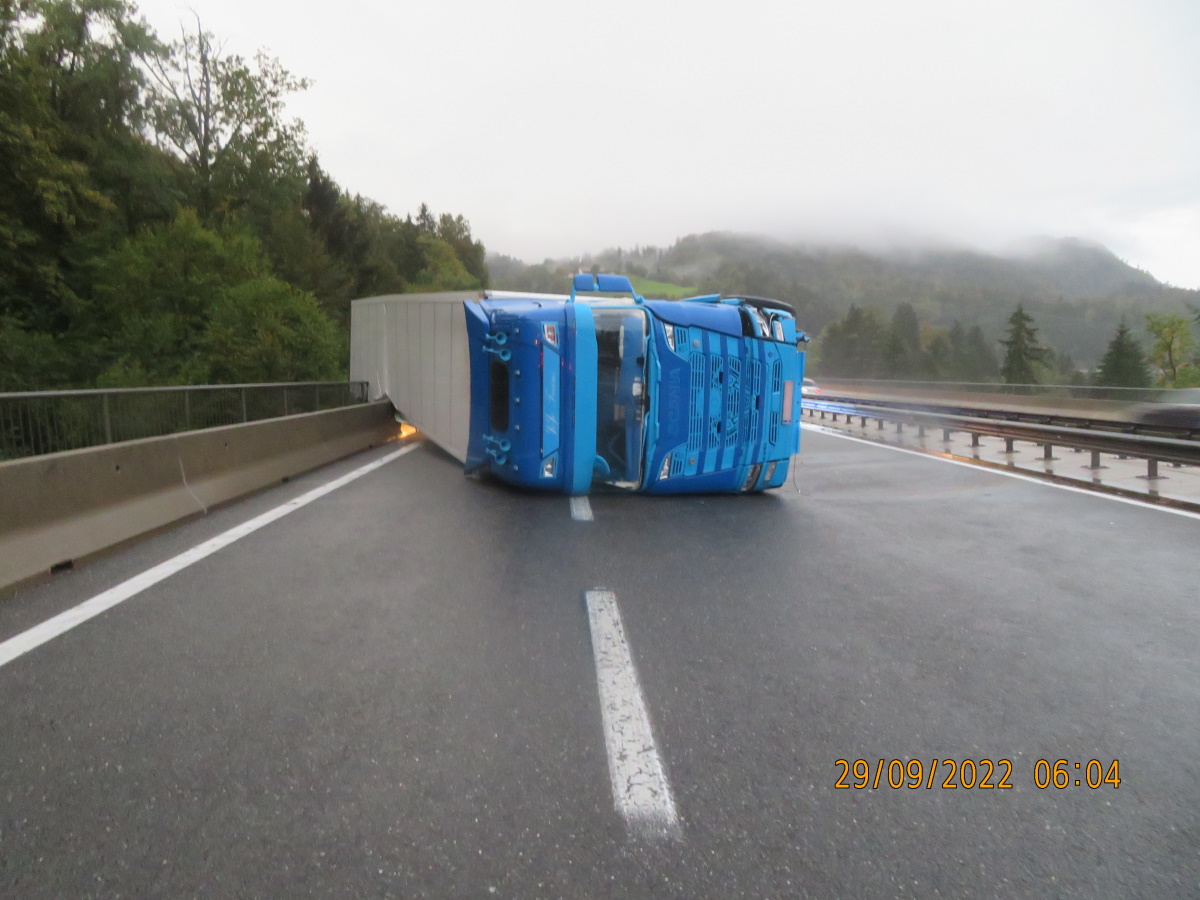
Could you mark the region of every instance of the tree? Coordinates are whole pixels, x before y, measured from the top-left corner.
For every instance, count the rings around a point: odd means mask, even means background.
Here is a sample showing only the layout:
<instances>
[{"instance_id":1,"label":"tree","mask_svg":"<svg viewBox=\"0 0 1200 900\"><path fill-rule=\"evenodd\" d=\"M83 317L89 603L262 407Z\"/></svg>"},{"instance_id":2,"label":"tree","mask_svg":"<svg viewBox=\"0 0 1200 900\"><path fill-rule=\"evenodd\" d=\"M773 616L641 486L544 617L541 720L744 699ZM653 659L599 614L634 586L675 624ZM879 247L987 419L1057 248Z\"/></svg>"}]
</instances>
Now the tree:
<instances>
[{"instance_id":1,"label":"tree","mask_svg":"<svg viewBox=\"0 0 1200 900\"><path fill-rule=\"evenodd\" d=\"M1121 322L1100 363L1096 381L1096 385L1118 387L1148 387L1151 383L1144 352L1136 340L1131 336L1130 329L1123 317Z\"/></svg>"},{"instance_id":2,"label":"tree","mask_svg":"<svg viewBox=\"0 0 1200 900\"><path fill-rule=\"evenodd\" d=\"M207 367L204 379L209 383L286 382L310 380L333 380L345 376L344 363L346 349L335 325L321 310L314 297L270 276L263 276L242 283L224 292L211 311L201 342Z\"/></svg>"},{"instance_id":3,"label":"tree","mask_svg":"<svg viewBox=\"0 0 1200 900\"><path fill-rule=\"evenodd\" d=\"M819 366L822 375L837 377L872 378L879 374L882 346L887 333L880 311L874 307L859 307L852 304L845 317L824 328L818 340Z\"/></svg>"},{"instance_id":4,"label":"tree","mask_svg":"<svg viewBox=\"0 0 1200 900\"><path fill-rule=\"evenodd\" d=\"M169 46L164 54L148 57L146 63L153 81L150 109L154 132L161 145L174 151L190 168L194 181L194 202L202 222L207 223L218 207L234 207L245 201L245 181L289 174L299 178L303 170L304 130L300 121L285 122L282 118L287 95L308 88L310 81L293 76L275 59L260 51L251 65L238 55L224 53L211 34L203 30L198 17L195 32L183 31L180 39Z\"/></svg>"},{"instance_id":5,"label":"tree","mask_svg":"<svg viewBox=\"0 0 1200 900\"><path fill-rule=\"evenodd\" d=\"M994 351L993 344L986 339L980 326L976 325L970 328L966 335L964 355L959 377L969 382L988 382L996 378L999 373L999 362Z\"/></svg>"},{"instance_id":6,"label":"tree","mask_svg":"<svg viewBox=\"0 0 1200 900\"><path fill-rule=\"evenodd\" d=\"M1160 369L1159 385L1168 387L1180 386L1182 372L1196 348L1196 342L1190 330L1188 320L1184 315L1146 313L1147 328L1154 339L1149 354L1149 362ZM1183 380L1191 381L1190 377Z\"/></svg>"},{"instance_id":7,"label":"tree","mask_svg":"<svg viewBox=\"0 0 1200 900\"><path fill-rule=\"evenodd\" d=\"M480 287L488 287L488 278L484 247L481 242L473 240L469 223L462 215L453 216L448 213L443 213L438 220L437 236L453 248L454 252L466 270L476 281Z\"/></svg>"},{"instance_id":8,"label":"tree","mask_svg":"<svg viewBox=\"0 0 1200 900\"><path fill-rule=\"evenodd\" d=\"M268 267L255 238L235 230L221 234L201 226L194 211L184 210L170 225L147 229L96 261L96 299L88 320L88 343L103 386L139 386L159 384L203 383L208 367L201 344L212 312L230 287L269 275Z\"/></svg>"},{"instance_id":9,"label":"tree","mask_svg":"<svg viewBox=\"0 0 1200 900\"><path fill-rule=\"evenodd\" d=\"M133 60L133 49L146 50L151 44L143 25L132 21L132 8L119 0L31 0L0 4L0 325L7 387L44 388L70 385L83 369L71 333L88 302L90 274L86 262L120 239L119 209L132 211L143 194L141 177L149 151L136 134L141 76Z\"/></svg>"},{"instance_id":10,"label":"tree","mask_svg":"<svg viewBox=\"0 0 1200 900\"><path fill-rule=\"evenodd\" d=\"M955 353L949 337L945 331L938 329L933 331L927 343L927 349L923 355L923 374L933 379L942 380L954 378Z\"/></svg>"},{"instance_id":11,"label":"tree","mask_svg":"<svg viewBox=\"0 0 1200 900\"><path fill-rule=\"evenodd\" d=\"M1009 328L1008 337L999 341L1006 349L1004 362L1001 368L1001 374L1007 384L1037 384L1035 365L1045 360L1047 353L1046 349L1038 345L1036 339L1037 329L1033 327L1033 318L1024 311L1023 304L1019 304L1008 320Z\"/></svg>"},{"instance_id":12,"label":"tree","mask_svg":"<svg viewBox=\"0 0 1200 900\"><path fill-rule=\"evenodd\" d=\"M882 346L881 372L886 378L910 379L919 376L925 368L921 347L920 325L913 307L910 303L902 303L897 307Z\"/></svg>"}]
</instances>

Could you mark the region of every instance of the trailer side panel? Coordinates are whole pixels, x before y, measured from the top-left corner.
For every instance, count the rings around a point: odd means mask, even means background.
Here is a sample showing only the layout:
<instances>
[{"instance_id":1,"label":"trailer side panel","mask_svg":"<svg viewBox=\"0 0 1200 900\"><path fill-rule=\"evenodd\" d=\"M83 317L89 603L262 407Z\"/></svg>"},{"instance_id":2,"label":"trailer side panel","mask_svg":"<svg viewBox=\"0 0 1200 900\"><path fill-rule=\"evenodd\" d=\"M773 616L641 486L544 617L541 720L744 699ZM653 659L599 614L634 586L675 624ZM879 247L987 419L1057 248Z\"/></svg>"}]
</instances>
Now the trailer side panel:
<instances>
[{"instance_id":1,"label":"trailer side panel","mask_svg":"<svg viewBox=\"0 0 1200 900\"><path fill-rule=\"evenodd\" d=\"M470 408L470 377L466 327L463 302L480 298L478 290L448 293L390 295L353 301L351 319L351 380L368 381L371 398L388 397L401 416L458 460L466 461Z\"/></svg>"}]
</instances>

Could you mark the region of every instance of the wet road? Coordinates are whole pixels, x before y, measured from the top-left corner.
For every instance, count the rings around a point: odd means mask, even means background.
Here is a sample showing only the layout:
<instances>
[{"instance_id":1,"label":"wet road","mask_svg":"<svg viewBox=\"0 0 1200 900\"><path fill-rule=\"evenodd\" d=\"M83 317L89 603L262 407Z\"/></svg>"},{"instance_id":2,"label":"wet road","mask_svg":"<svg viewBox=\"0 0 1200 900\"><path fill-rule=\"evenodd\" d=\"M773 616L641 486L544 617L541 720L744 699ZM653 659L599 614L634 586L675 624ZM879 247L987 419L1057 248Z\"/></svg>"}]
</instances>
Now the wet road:
<instances>
[{"instance_id":1,"label":"wet road","mask_svg":"<svg viewBox=\"0 0 1200 900\"><path fill-rule=\"evenodd\" d=\"M1200 894L1200 622L1200 521L806 431L795 487L757 497L591 497L592 521L575 519L567 498L531 496L463 478L454 461L423 446L251 532L0 668L0 896L786 897L1194 897ZM365 453L180 526L27 591L0 607L2 641L389 452ZM857 759L866 760L868 787L834 787ZM1058 759L1068 787L1038 789ZM983 778L991 760L993 788L948 785ZM638 780L657 764L665 784Z\"/></svg>"}]
</instances>

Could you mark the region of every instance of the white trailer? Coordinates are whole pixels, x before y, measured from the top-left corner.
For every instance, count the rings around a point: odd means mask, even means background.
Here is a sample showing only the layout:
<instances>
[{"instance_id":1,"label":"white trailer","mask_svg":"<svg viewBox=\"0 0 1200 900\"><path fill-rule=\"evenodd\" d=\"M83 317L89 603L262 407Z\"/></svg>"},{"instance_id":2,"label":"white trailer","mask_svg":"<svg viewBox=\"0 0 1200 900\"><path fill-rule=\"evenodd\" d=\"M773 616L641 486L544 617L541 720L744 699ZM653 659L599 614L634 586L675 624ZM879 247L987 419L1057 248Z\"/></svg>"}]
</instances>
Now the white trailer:
<instances>
[{"instance_id":1,"label":"white trailer","mask_svg":"<svg viewBox=\"0 0 1200 900\"><path fill-rule=\"evenodd\" d=\"M401 417L461 462L466 460L470 417L470 371L464 302L483 298L482 290L428 294L395 294L356 300L352 302L350 380L368 382L371 399L389 398Z\"/></svg>"}]
</instances>

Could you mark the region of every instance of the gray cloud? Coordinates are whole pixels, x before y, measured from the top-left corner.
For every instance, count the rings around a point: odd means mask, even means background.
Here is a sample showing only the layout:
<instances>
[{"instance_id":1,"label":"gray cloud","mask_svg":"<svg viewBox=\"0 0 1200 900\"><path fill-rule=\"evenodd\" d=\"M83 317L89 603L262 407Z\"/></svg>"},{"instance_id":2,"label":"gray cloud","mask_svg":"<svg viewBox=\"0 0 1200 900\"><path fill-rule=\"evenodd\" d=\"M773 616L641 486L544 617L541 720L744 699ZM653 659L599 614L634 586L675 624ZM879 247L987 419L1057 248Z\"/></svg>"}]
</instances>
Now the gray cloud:
<instances>
[{"instance_id":1,"label":"gray cloud","mask_svg":"<svg viewBox=\"0 0 1200 900\"><path fill-rule=\"evenodd\" d=\"M344 185L404 213L425 201L438 211L462 212L490 249L533 260L619 245L667 244L686 233L717 229L832 240L942 238L994 247L1029 234L1077 235L1103 241L1121 256L1172 283L1200 288L1200 70L1200 6L1186 2L885 2L644 2L374 3L346 0L335 7L298 0L285 13L261 0L195 0L194 7L209 28L245 54L263 45L315 86L293 103L327 169ZM147 0L140 7L161 34L173 33L187 12L173 0Z\"/></svg>"}]
</instances>

